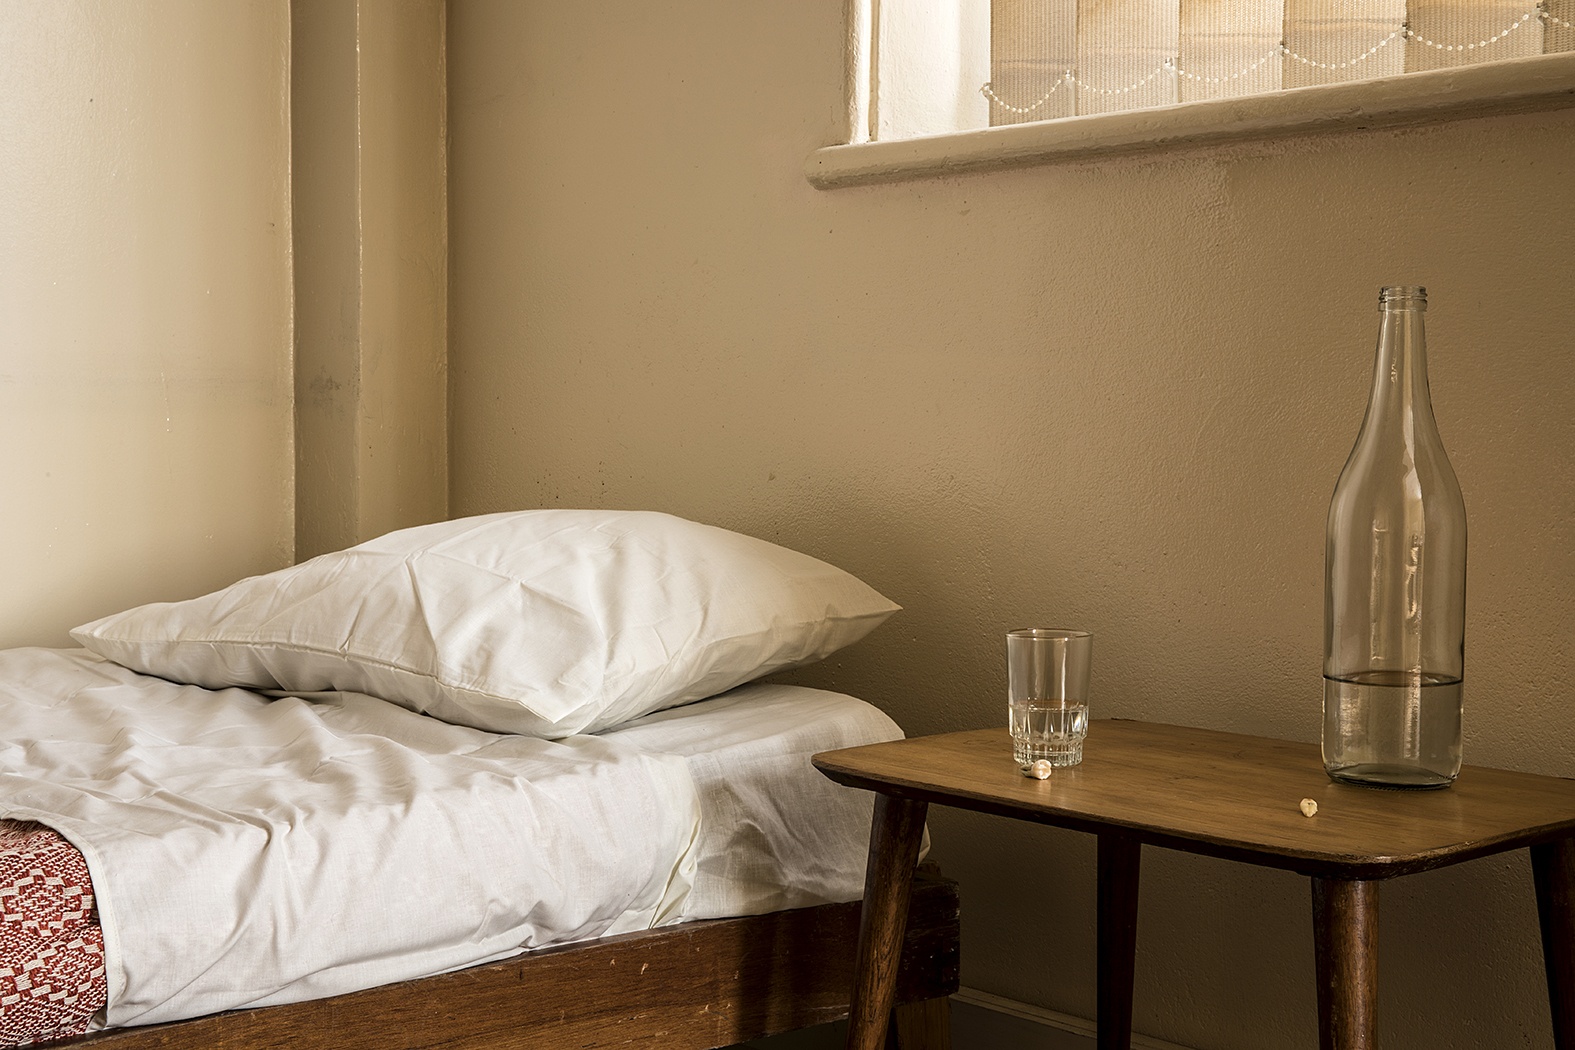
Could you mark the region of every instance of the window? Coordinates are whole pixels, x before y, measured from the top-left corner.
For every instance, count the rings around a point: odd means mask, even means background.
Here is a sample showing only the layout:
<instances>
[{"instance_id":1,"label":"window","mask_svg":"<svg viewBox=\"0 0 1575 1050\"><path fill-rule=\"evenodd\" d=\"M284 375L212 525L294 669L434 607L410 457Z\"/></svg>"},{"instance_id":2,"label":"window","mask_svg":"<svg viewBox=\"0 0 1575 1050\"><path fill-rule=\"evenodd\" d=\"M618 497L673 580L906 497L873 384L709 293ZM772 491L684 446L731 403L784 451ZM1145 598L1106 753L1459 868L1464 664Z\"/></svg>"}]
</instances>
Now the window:
<instances>
[{"instance_id":1,"label":"window","mask_svg":"<svg viewBox=\"0 0 1575 1050\"><path fill-rule=\"evenodd\" d=\"M1575 25L1552 12L1561 4L1508 0L1121 0L994 0L990 14L990 81L980 89L988 98L991 125L1239 96L1291 88L1368 79L1571 50L1575 45Z\"/></svg>"},{"instance_id":2,"label":"window","mask_svg":"<svg viewBox=\"0 0 1575 1050\"><path fill-rule=\"evenodd\" d=\"M818 185L1005 163L1030 163L1069 154L1139 149L1332 128L1416 123L1496 112L1575 106L1575 0L857 0L851 40L850 145L816 152L807 169Z\"/></svg>"}]
</instances>

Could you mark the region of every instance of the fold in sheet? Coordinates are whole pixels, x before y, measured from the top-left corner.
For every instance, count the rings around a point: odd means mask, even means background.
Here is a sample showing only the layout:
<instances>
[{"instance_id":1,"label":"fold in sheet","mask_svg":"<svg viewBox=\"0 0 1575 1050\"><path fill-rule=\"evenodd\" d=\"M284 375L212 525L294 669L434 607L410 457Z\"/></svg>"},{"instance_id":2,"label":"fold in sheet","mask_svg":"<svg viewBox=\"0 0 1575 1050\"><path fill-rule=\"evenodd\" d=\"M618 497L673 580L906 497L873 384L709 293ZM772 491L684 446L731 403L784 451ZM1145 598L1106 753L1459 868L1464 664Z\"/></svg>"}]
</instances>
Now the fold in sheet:
<instances>
[{"instance_id":1,"label":"fold in sheet","mask_svg":"<svg viewBox=\"0 0 1575 1050\"><path fill-rule=\"evenodd\" d=\"M820 751L901 738L902 732L890 718L873 706L842 694L796 686L760 682L700 703L650 715L602 736L647 751L683 755L701 806L701 834L691 888L681 907L685 919L718 918L853 900L862 895L873 805L873 793L841 787L814 770L809 758Z\"/></svg>"}]
</instances>

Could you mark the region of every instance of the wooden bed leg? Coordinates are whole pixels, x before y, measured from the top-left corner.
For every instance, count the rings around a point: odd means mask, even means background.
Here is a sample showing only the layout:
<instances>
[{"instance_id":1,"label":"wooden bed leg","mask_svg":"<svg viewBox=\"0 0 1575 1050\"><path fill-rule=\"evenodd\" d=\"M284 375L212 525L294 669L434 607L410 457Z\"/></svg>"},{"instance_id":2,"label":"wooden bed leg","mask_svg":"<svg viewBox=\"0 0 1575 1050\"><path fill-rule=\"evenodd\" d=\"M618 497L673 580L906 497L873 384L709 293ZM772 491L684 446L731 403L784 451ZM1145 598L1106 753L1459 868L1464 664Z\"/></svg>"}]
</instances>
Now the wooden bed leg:
<instances>
[{"instance_id":1,"label":"wooden bed leg","mask_svg":"<svg viewBox=\"0 0 1575 1050\"><path fill-rule=\"evenodd\" d=\"M895 995L898 959L905 931L914 871L924 830L927 803L877 793L875 800L864 895L860 913L859 933L850 1008L847 1050L882 1050Z\"/></svg>"},{"instance_id":2,"label":"wooden bed leg","mask_svg":"<svg viewBox=\"0 0 1575 1050\"><path fill-rule=\"evenodd\" d=\"M895 1032L895 1050L950 1050L950 997L942 997L898 1006L894 1008L889 1032ZM893 1044L888 1038L888 1047Z\"/></svg>"}]
</instances>

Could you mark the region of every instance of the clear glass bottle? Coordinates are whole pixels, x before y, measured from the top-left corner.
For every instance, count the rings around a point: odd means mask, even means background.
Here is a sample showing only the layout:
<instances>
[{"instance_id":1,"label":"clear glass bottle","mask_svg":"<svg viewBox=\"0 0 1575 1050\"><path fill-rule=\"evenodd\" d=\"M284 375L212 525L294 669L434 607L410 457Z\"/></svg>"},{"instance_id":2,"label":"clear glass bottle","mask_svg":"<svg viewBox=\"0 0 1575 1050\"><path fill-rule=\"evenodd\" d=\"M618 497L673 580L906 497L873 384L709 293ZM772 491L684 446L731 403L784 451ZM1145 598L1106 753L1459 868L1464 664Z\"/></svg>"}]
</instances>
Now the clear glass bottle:
<instances>
[{"instance_id":1,"label":"clear glass bottle","mask_svg":"<svg viewBox=\"0 0 1575 1050\"><path fill-rule=\"evenodd\" d=\"M1323 756L1327 773L1337 781L1388 787L1435 788L1451 785L1460 770L1464 663L1466 516L1461 491L1436 426L1429 395L1424 328L1425 288L1388 286L1380 294L1381 321L1369 404L1354 447L1335 487L1327 519L1326 558Z\"/></svg>"}]
</instances>

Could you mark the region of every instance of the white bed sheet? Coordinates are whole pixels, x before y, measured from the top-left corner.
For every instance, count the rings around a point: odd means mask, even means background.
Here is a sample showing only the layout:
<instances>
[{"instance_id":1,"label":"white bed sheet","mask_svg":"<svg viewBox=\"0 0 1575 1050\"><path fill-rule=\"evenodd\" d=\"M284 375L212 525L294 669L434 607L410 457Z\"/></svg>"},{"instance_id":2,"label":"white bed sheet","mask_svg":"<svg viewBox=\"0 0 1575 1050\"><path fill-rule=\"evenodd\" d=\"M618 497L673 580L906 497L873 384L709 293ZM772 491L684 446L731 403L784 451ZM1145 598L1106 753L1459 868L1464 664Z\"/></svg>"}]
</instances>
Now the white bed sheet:
<instances>
[{"instance_id":1,"label":"white bed sheet","mask_svg":"<svg viewBox=\"0 0 1575 1050\"><path fill-rule=\"evenodd\" d=\"M56 828L83 851L93 876L105 938L110 994L108 1025L148 1024L236 1008L320 997L502 958L526 949L694 919L853 899L861 894L871 798L826 781L807 762L816 751L901 736L894 722L850 696L761 683L600 734L553 741L491 734L447 724L356 693L274 699L241 690L209 691L140 675L81 650L0 650L0 816L37 820Z\"/></svg>"}]
</instances>

